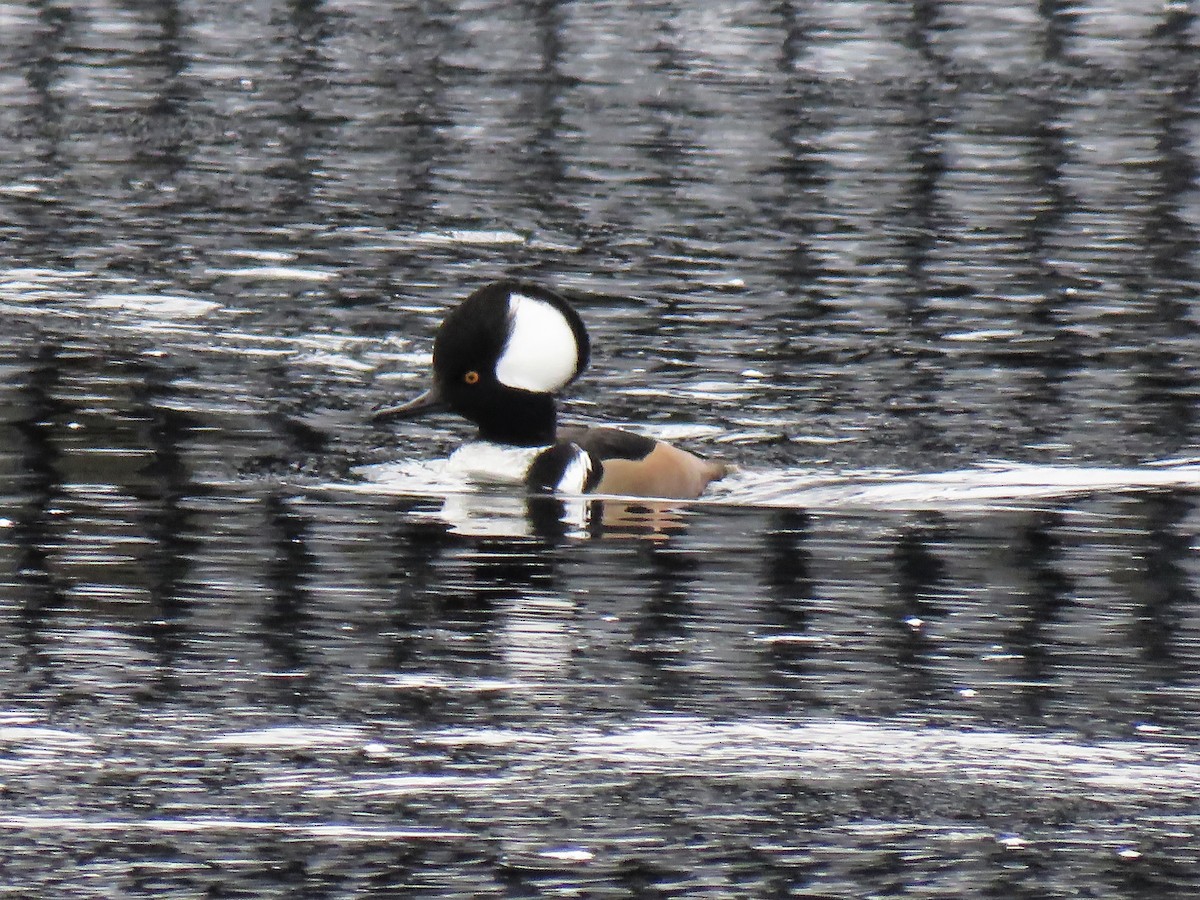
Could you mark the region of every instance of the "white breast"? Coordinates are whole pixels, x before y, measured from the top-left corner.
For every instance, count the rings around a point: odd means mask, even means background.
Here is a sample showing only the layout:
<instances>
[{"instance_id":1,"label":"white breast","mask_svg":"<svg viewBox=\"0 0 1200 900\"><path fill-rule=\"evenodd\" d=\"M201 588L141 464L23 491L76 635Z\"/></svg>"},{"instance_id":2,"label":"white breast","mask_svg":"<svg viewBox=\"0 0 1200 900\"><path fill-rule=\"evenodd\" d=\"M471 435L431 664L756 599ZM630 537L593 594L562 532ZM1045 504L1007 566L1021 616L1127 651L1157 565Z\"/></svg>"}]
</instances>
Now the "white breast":
<instances>
[{"instance_id":1,"label":"white breast","mask_svg":"<svg viewBox=\"0 0 1200 900\"><path fill-rule=\"evenodd\" d=\"M503 384L510 387L540 393L553 393L567 384L574 375L578 365L578 348L574 332L566 318L552 303L514 292L509 298L510 335L495 367L496 378Z\"/></svg>"},{"instance_id":2,"label":"white breast","mask_svg":"<svg viewBox=\"0 0 1200 900\"><path fill-rule=\"evenodd\" d=\"M445 470L451 477L482 484L523 484L533 460L548 447L515 447L489 442L478 441L465 444L451 454L446 461ZM574 454L553 489L558 492L582 494L592 469L592 460L585 451L573 445Z\"/></svg>"},{"instance_id":3,"label":"white breast","mask_svg":"<svg viewBox=\"0 0 1200 900\"><path fill-rule=\"evenodd\" d=\"M480 441L465 444L451 454L446 463L447 472L471 481L498 484L522 484L533 459L546 447L515 447Z\"/></svg>"}]
</instances>

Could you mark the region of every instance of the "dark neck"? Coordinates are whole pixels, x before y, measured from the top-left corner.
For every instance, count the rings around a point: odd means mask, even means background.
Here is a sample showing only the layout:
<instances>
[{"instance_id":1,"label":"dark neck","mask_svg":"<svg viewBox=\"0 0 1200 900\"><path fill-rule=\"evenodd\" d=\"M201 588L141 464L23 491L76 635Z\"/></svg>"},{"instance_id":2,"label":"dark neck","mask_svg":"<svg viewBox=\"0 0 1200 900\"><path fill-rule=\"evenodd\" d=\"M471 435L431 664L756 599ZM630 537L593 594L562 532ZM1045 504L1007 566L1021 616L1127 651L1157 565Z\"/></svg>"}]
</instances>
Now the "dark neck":
<instances>
[{"instance_id":1,"label":"dark neck","mask_svg":"<svg viewBox=\"0 0 1200 900\"><path fill-rule=\"evenodd\" d=\"M499 404L476 418L479 429L479 438L486 441L521 446L544 446L554 443L556 434L556 411L553 396L523 393L521 401Z\"/></svg>"}]
</instances>

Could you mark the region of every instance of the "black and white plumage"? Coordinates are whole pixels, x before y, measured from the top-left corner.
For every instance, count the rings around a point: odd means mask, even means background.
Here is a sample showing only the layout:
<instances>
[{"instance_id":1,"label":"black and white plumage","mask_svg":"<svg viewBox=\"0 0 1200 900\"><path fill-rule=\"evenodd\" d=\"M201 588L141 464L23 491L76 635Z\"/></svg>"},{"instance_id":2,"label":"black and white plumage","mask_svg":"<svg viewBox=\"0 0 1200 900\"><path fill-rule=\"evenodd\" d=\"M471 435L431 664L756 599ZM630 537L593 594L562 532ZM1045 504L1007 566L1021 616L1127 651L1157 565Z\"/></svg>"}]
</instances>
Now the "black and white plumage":
<instances>
[{"instance_id":1,"label":"black and white plumage","mask_svg":"<svg viewBox=\"0 0 1200 900\"><path fill-rule=\"evenodd\" d=\"M558 427L555 395L577 378L589 362L590 342L581 318L562 296L538 285L508 279L478 289L445 317L434 338L433 383L428 391L405 404L376 411L375 421L408 418L445 407L477 424L479 440L456 451L449 460L470 476L486 480L513 480L541 490L678 498L697 497L710 482L725 475L729 467L722 462L706 460L652 438L612 428Z\"/></svg>"}]
</instances>

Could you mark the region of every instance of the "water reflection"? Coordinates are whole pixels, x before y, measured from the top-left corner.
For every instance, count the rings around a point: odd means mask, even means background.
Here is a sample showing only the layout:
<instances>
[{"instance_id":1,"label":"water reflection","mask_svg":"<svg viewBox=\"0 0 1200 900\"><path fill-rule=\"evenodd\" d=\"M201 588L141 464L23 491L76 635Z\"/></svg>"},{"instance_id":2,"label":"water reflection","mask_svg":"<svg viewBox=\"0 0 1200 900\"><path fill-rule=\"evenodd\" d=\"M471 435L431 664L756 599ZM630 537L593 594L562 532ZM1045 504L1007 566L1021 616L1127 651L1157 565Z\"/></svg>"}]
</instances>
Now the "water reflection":
<instances>
[{"instance_id":1,"label":"water reflection","mask_svg":"<svg viewBox=\"0 0 1200 900\"><path fill-rule=\"evenodd\" d=\"M1024 714L1035 722L1045 715L1054 674L1055 662L1048 637L1071 604L1073 586L1063 571L1062 542L1057 532L1067 524L1059 513L1048 513L1034 517L1017 536L1011 551L1025 572L1012 611L1013 624L1006 635L1004 647L1011 650L1019 670L1022 685L1019 698L1024 707Z\"/></svg>"},{"instance_id":2,"label":"water reflection","mask_svg":"<svg viewBox=\"0 0 1200 900\"><path fill-rule=\"evenodd\" d=\"M762 635L757 639L764 644L768 658L765 666L768 683L779 691L785 708L794 701L809 709L817 707L815 695L804 692L804 681L812 678L813 662L819 651L820 635L815 633L813 609L816 599L816 585L813 578L811 553L806 543L812 532L809 515L797 510L789 510L774 514L763 539L763 557L766 570L762 577L766 594L763 613Z\"/></svg>"},{"instance_id":3,"label":"water reflection","mask_svg":"<svg viewBox=\"0 0 1200 900\"><path fill-rule=\"evenodd\" d=\"M308 547L308 532L311 526L304 515L291 509L285 500L275 493L269 493L263 499L265 524L271 556L266 560L264 576L269 594L259 629L267 652L269 669L278 676L283 695L278 700L286 705L302 704L306 693L305 681L317 676L303 646L310 626L308 586L316 560Z\"/></svg>"},{"instance_id":4,"label":"water reflection","mask_svg":"<svg viewBox=\"0 0 1200 900\"><path fill-rule=\"evenodd\" d=\"M1191 657L1184 634L1186 621L1197 600L1187 564L1192 551L1192 542L1186 536L1194 509L1190 502L1169 495L1144 498L1140 503L1146 525L1143 546L1133 546L1129 586L1135 619L1132 636L1138 644L1143 665L1155 697L1194 680L1197 662ZM1152 717L1156 721L1165 715L1169 721L1176 716L1169 702L1161 712L1156 710Z\"/></svg>"},{"instance_id":5,"label":"water reflection","mask_svg":"<svg viewBox=\"0 0 1200 900\"><path fill-rule=\"evenodd\" d=\"M13 507L11 530L13 548L16 554L12 562L18 585L22 622L32 638L42 618L61 605L61 590L51 575L48 560L54 505L59 488L57 465L59 454L48 433L60 407L52 397L58 374L54 348L40 345L28 365L26 380L13 404L17 417L9 425L16 438L11 445L19 449L15 498L19 502Z\"/></svg>"},{"instance_id":6,"label":"water reflection","mask_svg":"<svg viewBox=\"0 0 1200 900\"><path fill-rule=\"evenodd\" d=\"M943 589L944 565L930 546L939 540L938 516L933 521L916 523L906 527L897 535L894 551L896 569L894 601L891 610L893 635L890 642L902 688L902 695L912 703L913 708L921 708L937 691L946 689L935 684L932 662L928 657L935 651L929 633L937 629L946 612L938 603L939 594Z\"/></svg>"}]
</instances>

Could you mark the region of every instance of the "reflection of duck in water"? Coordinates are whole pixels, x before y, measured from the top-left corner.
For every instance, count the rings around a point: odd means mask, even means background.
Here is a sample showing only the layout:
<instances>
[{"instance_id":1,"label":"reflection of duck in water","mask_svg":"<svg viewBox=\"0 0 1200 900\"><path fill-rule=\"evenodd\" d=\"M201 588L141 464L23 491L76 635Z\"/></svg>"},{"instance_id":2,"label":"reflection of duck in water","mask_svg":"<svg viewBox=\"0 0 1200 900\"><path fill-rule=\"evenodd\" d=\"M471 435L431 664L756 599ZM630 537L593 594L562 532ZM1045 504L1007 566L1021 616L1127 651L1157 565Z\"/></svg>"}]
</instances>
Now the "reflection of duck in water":
<instances>
[{"instance_id":1,"label":"reflection of duck in water","mask_svg":"<svg viewBox=\"0 0 1200 900\"><path fill-rule=\"evenodd\" d=\"M710 482L724 476L731 468L723 462L706 460L654 438L606 427L557 427L554 395L578 377L589 360L589 340L581 319L564 298L538 285L504 280L478 289L447 315L435 335L432 386L427 392L403 405L381 409L374 414L375 421L410 418L435 409L448 408L478 425L478 440L464 445L450 457L449 464L475 480L526 484L537 489L647 497L686 499L699 496Z\"/></svg>"}]
</instances>

